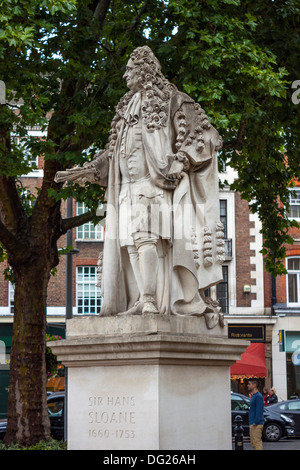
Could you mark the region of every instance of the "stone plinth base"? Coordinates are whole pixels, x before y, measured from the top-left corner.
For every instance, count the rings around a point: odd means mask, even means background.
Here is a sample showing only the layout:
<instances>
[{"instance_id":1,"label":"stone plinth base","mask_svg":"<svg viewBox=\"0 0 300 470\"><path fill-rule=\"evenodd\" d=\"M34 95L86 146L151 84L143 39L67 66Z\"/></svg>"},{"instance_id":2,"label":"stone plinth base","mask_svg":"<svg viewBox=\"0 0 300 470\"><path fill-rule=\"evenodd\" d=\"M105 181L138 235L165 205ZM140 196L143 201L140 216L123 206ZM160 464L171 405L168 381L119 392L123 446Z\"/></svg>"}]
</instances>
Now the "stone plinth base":
<instances>
[{"instance_id":1,"label":"stone plinth base","mask_svg":"<svg viewBox=\"0 0 300 470\"><path fill-rule=\"evenodd\" d=\"M231 432L230 367L246 349L248 342L227 339L227 327L207 331L204 318L155 315L141 316L91 317L75 318L67 322L67 340L51 343L52 350L68 368L68 448L74 450L200 450L205 449L228 450L232 448Z\"/></svg>"}]
</instances>

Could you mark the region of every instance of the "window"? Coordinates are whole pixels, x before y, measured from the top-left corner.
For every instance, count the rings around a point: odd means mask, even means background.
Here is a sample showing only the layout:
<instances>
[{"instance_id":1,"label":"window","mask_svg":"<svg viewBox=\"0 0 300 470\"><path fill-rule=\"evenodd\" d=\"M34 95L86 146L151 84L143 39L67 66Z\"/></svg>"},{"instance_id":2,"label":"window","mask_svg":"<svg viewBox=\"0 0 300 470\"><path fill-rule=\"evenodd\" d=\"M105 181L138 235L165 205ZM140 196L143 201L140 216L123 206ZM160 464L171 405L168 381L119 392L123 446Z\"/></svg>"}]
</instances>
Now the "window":
<instances>
[{"instance_id":1,"label":"window","mask_svg":"<svg viewBox=\"0 0 300 470\"><path fill-rule=\"evenodd\" d=\"M288 270L287 279L287 304L291 306L295 306L300 305L300 257L296 257L292 258L287 258L287 272Z\"/></svg>"},{"instance_id":2,"label":"window","mask_svg":"<svg viewBox=\"0 0 300 470\"><path fill-rule=\"evenodd\" d=\"M33 157L28 149L27 144L26 146L27 142L26 138L16 136L12 138L17 148L23 152L24 158L28 162L29 166L33 168L33 169L37 169L38 163L38 157Z\"/></svg>"},{"instance_id":3,"label":"window","mask_svg":"<svg viewBox=\"0 0 300 470\"><path fill-rule=\"evenodd\" d=\"M238 395L235 395L231 396L231 409L234 411L248 411L249 409L249 403L241 397L238 396Z\"/></svg>"},{"instance_id":4,"label":"window","mask_svg":"<svg viewBox=\"0 0 300 470\"><path fill-rule=\"evenodd\" d=\"M220 220L222 223L224 227L224 237L226 240L227 236L227 201L226 199L224 200L220 200Z\"/></svg>"},{"instance_id":5,"label":"window","mask_svg":"<svg viewBox=\"0 0 300 470\"><path fill-rule=\"evenodd\" d=\"M224 244L225 252L225 257L228 259L232 258L232 239L228 237L228 226L227 205L227 200L225 199L221 199L220 202L220 220L223 225L224 229L223 228L224 233L224 237L225 245Z\"/></svg>"},{"instance_id":6,"label":"window","mask_svg":"<svg viewBox=\"0 0 300 470\"><path fill-rule=\"evenodd\" d=\"M291 401L291 402L287 404L287 409L290 411L300 411L300 401L298 400L294 400L296 401Z\"/></svg>"},{"instance_id":7,"label":"window","mask_svg":"<svg viewBox=\"0 0 300 470\"><path fill-rule=\"evenodd\" d=\"M9 303L10 313L13 314L14 314L14 301L15 285L10 282L9 283Z\"/></svg>"},{"instance_id":8,"label":"window","mask_svg":"<svg viewBox=\"0 0 300 470\"><path fill-rule=\"evenodd\" d=\"M100 314L102 301L100 288L96 286L97 280L97 266L78 266L77 269L76 289L77 303L77 313L83 315L92 314L90 315Z\"/></svg>"},{"instance_id":9,"label":"window","mask_svg":"<svg viewBox=\"0 0 300 470\"><path fill-rule=\"evenodd\" d=\"M77 240L91 241L98 240L96 241L103 240L104 230L103 226L99 223L100 224L95 225L91 222L82 225L78 227L77 228ZM77 215L80 215L88 211L89 209L85 207L85 203L77 203Z\"/></svg>"},{"instance_id":10,"label":"window","mask_svg":"<svg viewBox=\"0 0 300 470\"><path fill-rule=\"evenodd\" d=\"M35 204L36 200L36 196L27 189L22 189L21 193L21 197L23 201L23 206L27 215L30 215Z\"/></svg>"},{"instance_id":11,"label":"window","mask_svg":"<svg viewBox=\"0 0 300 470\"><path fill-rule=\"evenodd\" d=\"M290 205L289 210L288 217L291 218L296 219L300 219L300 189L294 189L290 191L289 200Z\"/></svg>"},{"instance_id":12,"label":"window","mask_svg":"<svg viewBox=\"0 0 300 470\"><path fill-rule=\"evenodd\" d=\"M228 313L229 311L228 287L228 286L228 266L222 266L223 280L223 281L216 285L216 296L220 306L223 313Z\"/></svg>"}]
</instances>

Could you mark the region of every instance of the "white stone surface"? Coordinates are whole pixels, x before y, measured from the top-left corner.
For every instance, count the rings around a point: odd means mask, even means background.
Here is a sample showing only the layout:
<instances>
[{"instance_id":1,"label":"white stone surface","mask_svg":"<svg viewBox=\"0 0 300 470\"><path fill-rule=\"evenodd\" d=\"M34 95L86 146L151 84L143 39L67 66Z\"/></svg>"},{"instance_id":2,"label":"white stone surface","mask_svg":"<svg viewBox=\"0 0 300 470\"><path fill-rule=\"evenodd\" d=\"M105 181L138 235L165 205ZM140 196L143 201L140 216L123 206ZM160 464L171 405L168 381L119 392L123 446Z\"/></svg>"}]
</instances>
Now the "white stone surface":
<instances>
[{"instance_id":1,"label":"white stone surface","mask_svg":"<svg viewBox=\"0 0 300 470\"><path fill-rule=\"evenodd\" d=\"M209 449L222 450L231 449L230 365L240 358L248 345L248 341L230 340L225 335L227 328L220 328L221 334L207 334L204 318L158 315L99 317L97 318L78 318L67 321L67 340L51 342L52 351L68 368L68 448L74 450L108 449L113 450L166 450L183 449L204 450Z\"/></svg>"},{"instance_id":2,"label":"white stone surface","mask_svg":"<svg viewBox=\"0 0 300 470\"><path fill-rule=\"evenodd\" d=\"M228 328L226 323L224 327L217 325L212 329L207 329L204 317L184 316L178 316L159 314L148 314L146 315L122 315L102 317L96 316L84 316L78 317L68 320L67 325L67 336L69 339L83 337L106 336L130 334L136 335L141 333L144 334L169 333L177 334L206 335L209 337L221 336L220 337L228 338Z\"/></svg>"},{"instance_id":3,"label":"white stone surface","mask_svg":"<svg viewBox=\"0 0 300 470\"><path fill-rule=\"evenodd\" d=\"M134 366L104 366L85 368L69 368L68 427L68 449L73 450L109 450L136 450L217 449L231 449L231 421L230 392L225 394L223 390L229 390L229 367L224 367L160 365Z\"/></svg>"}]
</instances>

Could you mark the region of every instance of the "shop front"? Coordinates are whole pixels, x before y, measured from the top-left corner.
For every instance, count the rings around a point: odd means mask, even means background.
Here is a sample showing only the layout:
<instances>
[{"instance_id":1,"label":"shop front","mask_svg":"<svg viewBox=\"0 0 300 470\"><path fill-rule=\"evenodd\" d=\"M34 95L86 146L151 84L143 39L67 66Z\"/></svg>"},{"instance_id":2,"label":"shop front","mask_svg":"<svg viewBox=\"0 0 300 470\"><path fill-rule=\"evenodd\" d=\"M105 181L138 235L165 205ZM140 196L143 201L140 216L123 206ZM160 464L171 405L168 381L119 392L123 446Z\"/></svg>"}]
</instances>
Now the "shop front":
<instances>
[{"instance_id":1,"label":"shop front","mask_svg":"<svg viewBox=\"0 0 300 470\"><path fill-rule=\"evenodd\" d=\"M272 341L272 361L273 383L278 393L279 400L286 400L296 396L300 397L300 316L296 315L283 315L283 314L279 316L278 315L276 324L273 330Z\"/></svg>"},{"instance_id":2,"label":"shop front","mask_svg":"<svg viewBox=\"0 0 300 470\"><path fill-rule=\"evenodd\" d=\"M249 378L256 378L260 379L260 389L261 392L265 384L265 379L267 376L267 370L265 356L265 325L229 325L228 330L228 334L229 338L250 340L252 342L241 356L241 359L231 366L231 390L234 392L248 395L247 384Z\"/></svg>"},{"instance_id":3,"label":"shop front","mask_svg":"<svg viewBox=\"0 0 300 470\"><path fill-rule=\"evenodd\" d=\"M287 397L289 398L300 397L300 331L285 331L286 355L286 360L287 382Z\"/></svg>"}]
</instances>

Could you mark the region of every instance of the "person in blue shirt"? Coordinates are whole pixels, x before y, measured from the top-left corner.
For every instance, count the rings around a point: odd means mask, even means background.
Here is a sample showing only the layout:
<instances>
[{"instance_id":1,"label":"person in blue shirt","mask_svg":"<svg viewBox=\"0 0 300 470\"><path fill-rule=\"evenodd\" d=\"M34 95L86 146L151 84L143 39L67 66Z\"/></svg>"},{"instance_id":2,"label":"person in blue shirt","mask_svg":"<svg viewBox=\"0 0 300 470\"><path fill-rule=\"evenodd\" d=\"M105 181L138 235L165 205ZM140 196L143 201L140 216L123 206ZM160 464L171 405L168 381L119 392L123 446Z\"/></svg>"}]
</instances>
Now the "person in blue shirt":
<instances>
[{"instance_id":1,"label":"person in blue shirt","mask_svg":"<svg viewBox=\"0 0 300 470\"><path fill-rule=\"evenodd\" d=\"M258 380L254 378L250 378L248 382L247 387L251 397L250 404L249 415L250 439L253 450L263 450L262 443L262 434L264 422L264 400L262 395L258 390Z\"/></svg>"}]
</instances>

